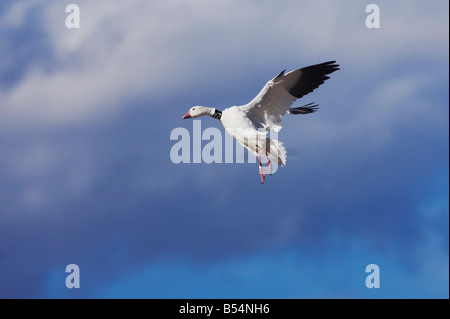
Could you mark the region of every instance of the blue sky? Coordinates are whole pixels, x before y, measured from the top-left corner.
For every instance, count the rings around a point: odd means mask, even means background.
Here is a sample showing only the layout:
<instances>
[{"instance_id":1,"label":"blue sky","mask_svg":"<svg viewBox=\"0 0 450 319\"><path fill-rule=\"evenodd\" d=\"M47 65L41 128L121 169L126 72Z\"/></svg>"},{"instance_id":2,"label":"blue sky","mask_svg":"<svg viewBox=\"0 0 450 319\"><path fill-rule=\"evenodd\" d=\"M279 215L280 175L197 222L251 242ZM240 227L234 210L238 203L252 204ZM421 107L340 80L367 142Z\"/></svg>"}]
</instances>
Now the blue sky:
<instances>
[{"instance_id":1,"label":"blue sky","mask_svg":"<svg viewBox=\"0 0 450 319\"><path fill-rule=\"evenodd\" d=\"M367 3L359 1L233 1L79 1L81 29L67 29L65 8L69 1L4 1L0 6L0 150L0 298L448 298L449 286L449 146L448 1L379 1L381 28L368 30L365 25ZM175 164L170 161L171 131L180 126L192 131L194 122L180 119L193 104L221 108L248 103L268 80L280 72L335 59L342 66L324 85L295 104L320 103L320 110L312 115L285 117L279 137L287 148L287 164L261 185L256 164ZM67 264L80 266L80 289L68 289L65 285ZM368 289L365 285L367 264L380 266L380 288ZM219 121L202 117L202 128L220 127Z\"/></svg>"}]
</instances>

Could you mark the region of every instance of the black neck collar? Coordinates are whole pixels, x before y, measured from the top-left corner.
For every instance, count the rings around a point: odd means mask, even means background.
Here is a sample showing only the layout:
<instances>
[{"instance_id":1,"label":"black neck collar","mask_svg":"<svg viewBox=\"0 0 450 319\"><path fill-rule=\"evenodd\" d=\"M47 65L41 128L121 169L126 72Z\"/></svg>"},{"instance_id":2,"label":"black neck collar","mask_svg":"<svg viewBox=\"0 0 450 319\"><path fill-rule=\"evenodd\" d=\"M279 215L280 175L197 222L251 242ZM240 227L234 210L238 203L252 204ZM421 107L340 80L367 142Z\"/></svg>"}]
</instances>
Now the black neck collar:
<instances>
[{"instance_id":1,"label":"black neck collar","mask_svg":"<svg viewBox=\"0 0 450 319\"><path fill-rule=\"evenodd\" d=\"M220 111L216 109L215 110L215 111L213 115L212 116L212 117L217 119L220 120L222 115L222 111Z\"/></svg>"}]
</instances>

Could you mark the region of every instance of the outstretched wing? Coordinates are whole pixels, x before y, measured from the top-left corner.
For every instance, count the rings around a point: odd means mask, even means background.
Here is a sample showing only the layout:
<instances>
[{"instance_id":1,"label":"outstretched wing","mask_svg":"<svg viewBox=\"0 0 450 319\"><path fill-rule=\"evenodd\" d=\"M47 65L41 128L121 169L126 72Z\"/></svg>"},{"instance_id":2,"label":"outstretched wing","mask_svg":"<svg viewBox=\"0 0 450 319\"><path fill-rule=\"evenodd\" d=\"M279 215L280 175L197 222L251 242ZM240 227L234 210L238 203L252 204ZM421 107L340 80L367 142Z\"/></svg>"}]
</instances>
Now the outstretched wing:
<instances>
[{"instance_id":1,"label":"outstretched wing","mask_svg":"<svg viewBox=\"0 0 450 319\"><path fill-rule=\"evenodd\" d=\"M242 107L250 119L263 127L277 131L281 130L281 118L288 112L290 107L295 100L311 92L322 84L329 78L327 75L334 72L339 69L339 65L336 64L336 60L306 67L286 73L283 71L265 85L258 95L249 103Z\"/></svg>"}]
</instances>

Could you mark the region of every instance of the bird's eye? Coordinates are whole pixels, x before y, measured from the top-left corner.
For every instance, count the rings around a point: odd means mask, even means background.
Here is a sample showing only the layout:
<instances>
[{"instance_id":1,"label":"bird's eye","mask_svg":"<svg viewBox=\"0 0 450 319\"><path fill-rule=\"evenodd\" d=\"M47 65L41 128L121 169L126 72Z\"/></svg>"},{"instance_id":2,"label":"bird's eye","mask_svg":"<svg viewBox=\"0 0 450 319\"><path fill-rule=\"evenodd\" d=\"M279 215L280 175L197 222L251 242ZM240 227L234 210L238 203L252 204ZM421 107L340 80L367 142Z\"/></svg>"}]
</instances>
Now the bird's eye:
<instances>
[{"instance_id":1,"label":"bird's eye","mask_svg":"<svg viewBox=\"0 0 450 319\"><path fill-rule=\"evenodd\" d=\"M192 108L193 112L195 109L196 108Z\"/></svg>"}]
</instances>

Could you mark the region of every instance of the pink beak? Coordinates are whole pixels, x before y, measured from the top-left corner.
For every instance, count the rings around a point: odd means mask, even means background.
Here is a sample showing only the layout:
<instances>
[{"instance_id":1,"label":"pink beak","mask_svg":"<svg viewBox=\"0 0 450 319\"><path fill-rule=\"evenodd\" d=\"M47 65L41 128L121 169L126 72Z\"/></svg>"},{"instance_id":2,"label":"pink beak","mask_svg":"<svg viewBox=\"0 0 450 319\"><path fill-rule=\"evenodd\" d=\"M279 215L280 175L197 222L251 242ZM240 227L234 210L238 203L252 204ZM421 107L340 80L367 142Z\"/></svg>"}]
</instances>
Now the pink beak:
<instances>
[{"instance_id":1,"label":"pink beak","mask_svg":"<svg viewBox=\"0 0 450 319\"><path fill-rule=\"evenodd\" d=\"M191 118L190 112L189 111L181 118L184 119Z\"/></svg>"}]
</instances>

